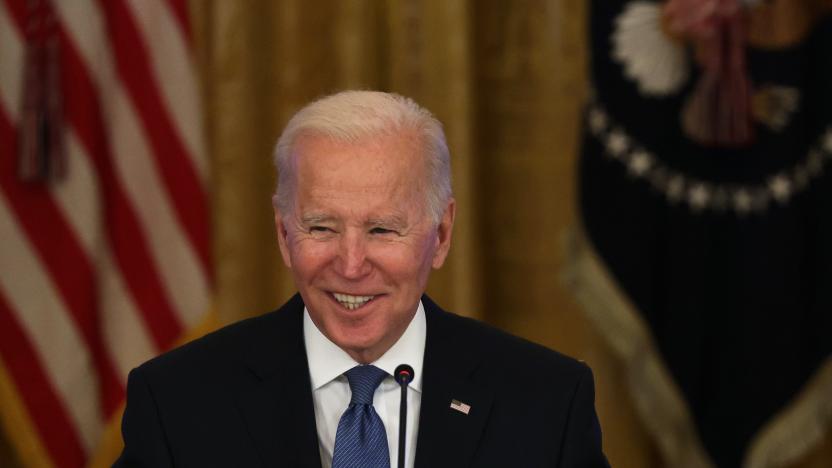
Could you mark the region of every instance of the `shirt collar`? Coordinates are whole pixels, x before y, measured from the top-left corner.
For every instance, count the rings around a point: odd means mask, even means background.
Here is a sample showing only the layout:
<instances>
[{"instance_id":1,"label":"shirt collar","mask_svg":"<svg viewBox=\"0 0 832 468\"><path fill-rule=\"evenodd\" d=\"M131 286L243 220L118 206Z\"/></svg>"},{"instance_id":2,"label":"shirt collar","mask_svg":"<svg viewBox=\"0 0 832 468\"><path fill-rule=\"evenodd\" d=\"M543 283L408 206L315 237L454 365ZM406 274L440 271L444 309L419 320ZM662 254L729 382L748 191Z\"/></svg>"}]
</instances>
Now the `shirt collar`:
<instances>
[{"instance_id":1,"label":"shirt collar","mask_svg":"<svg viewBox=\"0 0 832 468\"><path fill-rule=\"evenodd\" d=\"M343 350L333 343L317 328L309 315L308 310L304 307L303 332L313 392L340 376L348 370L359 364ZM371 364L383 370L392 376L397 366L403 363L409 364L414 370L414 380L408 385L417 391L422 392L422 371L426 333L426 322L424 308L420 300L416 312L405 331L396 343L376 361Z\"/></svg>"}]
</instances>

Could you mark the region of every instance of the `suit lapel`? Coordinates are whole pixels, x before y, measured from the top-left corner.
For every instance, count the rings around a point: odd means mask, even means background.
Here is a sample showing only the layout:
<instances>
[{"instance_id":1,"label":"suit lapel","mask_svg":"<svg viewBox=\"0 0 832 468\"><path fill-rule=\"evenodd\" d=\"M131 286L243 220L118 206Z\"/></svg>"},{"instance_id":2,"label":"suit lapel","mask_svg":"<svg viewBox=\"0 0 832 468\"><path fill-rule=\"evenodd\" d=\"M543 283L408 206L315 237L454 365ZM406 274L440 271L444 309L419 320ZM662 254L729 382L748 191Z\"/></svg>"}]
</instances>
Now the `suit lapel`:
<instances>
[{"instance_id":1,"label":"suit lapel","mask_svg":"<svg viewBox=\"0 0 832 468\"><path fill-rule=\"evenodd\" d=\"M320 459L310 381L302 330L303 303L298 294L270 318L251 342L244 359L245 365L253 375L251 382L239 391L238 404L249 433L265 466L283 466L320 468ZM468 466L471 462L489 415L493 398L492 392L472 382L470 377L477 369L479 361L462 334L457 333L457 320L442 310L427 297L423 295L427 324L427 332L423 372L423 387L416 458L416 468L440 466ZM453 399L470 406L468 415L450 407Z\"/></svg>"},{"instance_id":2,"label":"suit lapel","mask_svg":"<svg viewBox=\"0 0 832 468\"><path fill-rule=\"evenodd\" d=\"M244 358L245 364L253 375L252 383L238 393L238 405L265 467L283 466L320 468L320 459L310 381L302 330L302 318L303 304L297 294L269 319L257 337L253 339Z\"/></svg>"},{"instance_id":3,"label":"suit lapel","mask_svg":"<svg viewBox=\"0 0 832 468\"><path fill-rule=\"evenodd\" d=\"M470 465L490 412L493 396L491 392L473 383L469 378L478 366L479 361L466 342L464 336L455 332L456 321L424 295L422 299L426 311L427 331L423 376L423 388L416 453L416 467L421 468L440 466L466 466ZM468 414L450 407L453 399L470 406Z\"/></svg>"}]
</instances>

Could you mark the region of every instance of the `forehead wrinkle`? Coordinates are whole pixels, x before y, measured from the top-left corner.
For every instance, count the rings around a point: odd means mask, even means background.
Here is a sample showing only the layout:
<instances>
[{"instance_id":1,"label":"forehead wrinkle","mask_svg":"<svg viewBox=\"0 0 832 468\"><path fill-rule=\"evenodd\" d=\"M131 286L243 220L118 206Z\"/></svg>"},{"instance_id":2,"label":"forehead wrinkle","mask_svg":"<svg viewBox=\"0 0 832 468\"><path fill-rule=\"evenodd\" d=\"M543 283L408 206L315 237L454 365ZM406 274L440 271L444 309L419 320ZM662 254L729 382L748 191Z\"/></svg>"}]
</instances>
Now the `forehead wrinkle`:
<instances>
[{"instance_id":1,"label":"forehead wrinkle","mask_svg":"<svg viewBox=\"0 0 832 468\"><path fill-rule=\"evenodd\" d=\"M407 225L407 218L404 214L400 213L394 213L389 215L375 216L370 216L367 220L366 224L375 226L376 225L380 225L397 226L402 227Z\"/></svg>"}]
</instances>

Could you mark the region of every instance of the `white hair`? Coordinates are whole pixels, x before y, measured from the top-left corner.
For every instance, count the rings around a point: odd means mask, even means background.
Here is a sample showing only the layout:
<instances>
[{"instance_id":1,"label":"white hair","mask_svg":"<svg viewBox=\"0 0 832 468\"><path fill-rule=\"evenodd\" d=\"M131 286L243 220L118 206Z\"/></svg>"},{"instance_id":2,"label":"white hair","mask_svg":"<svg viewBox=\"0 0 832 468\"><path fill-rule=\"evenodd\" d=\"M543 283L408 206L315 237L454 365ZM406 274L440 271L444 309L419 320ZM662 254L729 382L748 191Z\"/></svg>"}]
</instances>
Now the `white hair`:
<instances>
[{"instance_id":1,"label":"white hair","mask_svg":"<svg viewBox=\"0 0 832 468\"><path fill-rule=\"evenodd\" d=\"M415 132L424 156L426 167L426 206L433 221L439 223L452 194L449 153L441 123L428 111L411 99L397 94L374 91L344 91L317 100L305 106L291 118L277 142L274 159L278 175L278 183L274 199L277 208L284 214L292 213L295 176L291 156L294 146L300 137L306 135L322 136L347 143L354 143L372 136L393 135L405 132Z\"/></svg>"}]
</instances>

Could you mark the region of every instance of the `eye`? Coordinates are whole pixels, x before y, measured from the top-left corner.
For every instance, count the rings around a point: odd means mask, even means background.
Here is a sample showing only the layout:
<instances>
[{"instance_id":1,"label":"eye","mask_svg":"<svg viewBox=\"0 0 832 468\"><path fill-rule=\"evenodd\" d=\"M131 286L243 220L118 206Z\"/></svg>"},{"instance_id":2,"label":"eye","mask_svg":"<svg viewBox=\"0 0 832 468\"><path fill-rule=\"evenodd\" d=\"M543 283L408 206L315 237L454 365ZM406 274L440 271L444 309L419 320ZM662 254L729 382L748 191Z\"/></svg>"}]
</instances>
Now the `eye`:
<instances>
[{"instance_id":1,"label":"eye","mask_svg":"<svg viewBox=\"0 0 832 468\"><path fill-rule=\"evenodd\" d=\"M372 234L382 234L380 235L396 233L395 232L395 231L388 229L380 227L375 227L370 230L371 235Z\"/></svg>"},{"instance_id":2,"label":"eye","mask_svg":"<svg viewBox=\"0 0 832 468\"><path fill-rule=\"evenodd\" d=\"M333 233L334 232L331 228L324 226L311 226L308 231L312 234L318 234L316 235Z\"/></svg>"}]
</instances>

